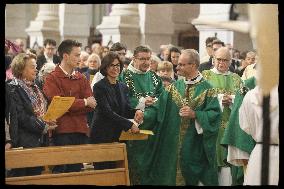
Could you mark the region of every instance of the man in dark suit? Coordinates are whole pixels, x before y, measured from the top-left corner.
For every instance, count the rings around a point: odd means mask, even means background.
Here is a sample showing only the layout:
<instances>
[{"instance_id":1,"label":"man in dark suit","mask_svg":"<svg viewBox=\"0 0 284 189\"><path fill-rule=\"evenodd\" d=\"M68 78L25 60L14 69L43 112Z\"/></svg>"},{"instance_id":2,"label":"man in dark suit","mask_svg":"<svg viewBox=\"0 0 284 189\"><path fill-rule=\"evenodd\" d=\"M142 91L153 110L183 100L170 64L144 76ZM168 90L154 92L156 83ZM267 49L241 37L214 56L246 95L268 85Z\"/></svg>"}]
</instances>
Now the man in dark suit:
<instances>
[{"instance_id":1,"label":"man in dark suit","mask_svg":"<svg viewBox=\"0 0 284 189\"><path fill-rule=\"evenodd\" d=\"M56 45L56 41L52 39L45 39L44 42L44 54L37 57L37 70L40 70L44 64L48 62L52 62L52 63L56 64L60 63L60 58L55 53Z\"/></svg>"},{"instance_id":2,"label":"man in dark suit","mask_svg":"<svg viewBox=\"0 0 284 189\"><path fill-rule=\"evenodd\" d=\"M211 57L210 56L209 61L201 64L200 63L199 70L201 73L204 70L211 70L209 69L213 68L213 59L212 61L214 53L214 52L220 48L220 47L225 46L224 43L225 42L220 41L222 40L216 39L212 41L212 45L213 53Z\"/></svg>"}]
</instances>

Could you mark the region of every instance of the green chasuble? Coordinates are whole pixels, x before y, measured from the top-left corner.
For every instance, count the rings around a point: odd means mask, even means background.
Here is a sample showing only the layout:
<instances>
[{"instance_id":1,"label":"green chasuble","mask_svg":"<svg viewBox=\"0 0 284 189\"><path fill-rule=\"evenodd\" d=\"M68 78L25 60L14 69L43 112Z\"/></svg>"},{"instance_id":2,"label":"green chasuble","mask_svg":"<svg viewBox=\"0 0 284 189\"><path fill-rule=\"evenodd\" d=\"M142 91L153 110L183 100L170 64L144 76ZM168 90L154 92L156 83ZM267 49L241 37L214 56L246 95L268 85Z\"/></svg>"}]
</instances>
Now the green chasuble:
<instances>
[{"instance_id":1,"label":"green chasuble","mask_svg":"<svg viewBox=\"0 0 284 189\"><path fill-rule=\"evenodd\" d=\"M152 71L142 72L136 69L130 64L128 68L120 74L119 79L119 80L123 82L128 86L129 90L129 97L132 108L136 108L138 104L141 97L145 97L149 96L158 98L161 93L163 89L163 84L160 78L156 73Z\"/></svg>"},{"instance_id":2,"label":"green chasuble","mask_svg":"<svg viewBox=\"0 0 284 189\"><path fill-rule=\"evenodd\" d=\"M252 137L245 132L240 128L239 121L239 109L242 103L244 97L247 91L253 89L255 86L255 78L253 77L244 81L245 85L245 86L242 90L237 92L234 102L232 110L230 116L228 125L226 129L225 130L224 135L221 141L221 145L222 145L227 148L228 144L235 147L250 154L253 149L255 145L255 142ZM243 183L243 169L238 169L236 173L236 175L237 179L235 183L232 184L236 185L242 185Z\"/></svg>"},{"instance_id":3,"label":"green chasuble","mask_svg":"<svg viewBox=\"0 0 284 189\"><path fill-rule=\"evenodd\" d=\"M186 85L183 79L177 81L165 89L156 104L146 109L144 116L144 123L138 128L143 129L150 129L154 131L154 136L150 136L146 142L140 141L133 141L132 146L132 151L127 151L132 155L135 160L136 166L136 174L139 178L139 182L134 184L149 185L197 185L199 180L206 185L218 185L217 167L215 163L216 143L220 121L220 110L217 98L214 96L215 92L207 81L206 82L202 77L200 81L192 85L188 85L188 90L186 90ZM196 112L196 119L181 119L179 115L179 110L184 105L188 105ZM195 120L199 123L204 133L198 134L196 129ZM187 95L185 99L185 90ZM144 146L141 145L143 142Z\"/></svg>"},{"instance_id":4,"label":"green chasuble","mask_svg":"<svg viewBox=\"0 0 284 189\"><path fill-rule=\"evenodd\" d=\"M121 73L118 79L123 82L128 86L129 90L129 96L131 107L144 110L145 106L139 105L139 100L148 96L159 98L160 95L164 89L163 84L160 78L156 73L152 71L142 72L133 67L132 62L126 70ZM138 171L141 167L137 163L142 156L140 154L144 152L144 148L148 145L149 140L144 140L140 141L126 141L129 166L130 181L132 185L140 184L140 176ZM152 126L148 127L147 125L141 126L140 124L139 128L142 129L153 130ZM152 118L155 115L151 113ZM147 109L150 107L146 107L145 109ZM145 114L144 117L148 117Z\"/></svg>"},{"instance_id":5,"label":"green chasuble","mask_svg":"<svg viewBox=\"0 0 284 189\"><path fill-rule=\"evenodd\" d=\"M243 83L241 79L237 74L230 72L226 74L221 74L214 68L212 69L203 71L202 73L205 79L216 89L218 94L236 95L238 91L240 91L243 87ZM225 106L222 113L221 118L221 127L220 125L216 146L216 155L217 163L218 167L231 167L232 180L232 184L235 184L237 181L237 172L243 167L237 167L229 165L226 160L227 158L227 148L221 145L221 141L224 135L225 129L227 128L231 111L230 107L226 106Z\"/></svg>"}]
</instances>

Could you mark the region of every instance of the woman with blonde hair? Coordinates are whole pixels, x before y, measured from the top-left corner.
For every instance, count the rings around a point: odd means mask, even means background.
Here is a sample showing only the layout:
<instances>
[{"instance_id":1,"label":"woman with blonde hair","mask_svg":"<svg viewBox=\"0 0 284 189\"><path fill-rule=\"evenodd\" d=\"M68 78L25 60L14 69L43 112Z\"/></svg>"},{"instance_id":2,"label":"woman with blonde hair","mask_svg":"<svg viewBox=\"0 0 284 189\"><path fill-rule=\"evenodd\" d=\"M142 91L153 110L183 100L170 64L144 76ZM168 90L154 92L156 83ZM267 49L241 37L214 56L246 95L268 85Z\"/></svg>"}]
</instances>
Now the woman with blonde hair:
<instances>
[{"instance_id":1,"label":"woman with blonde hair","mask_svg":"<svg viewBox=\"0 0 284 189\"><path fill-rule=\"evenodd\" d=\"M43 115L46 113L47 107L47 102L43 94L39 88L34 81L36 77L37 72L36 65L36 55L32 54L24 53L20 53L12 60L11 67L14 78L10 81L6 83L5 91L6 93L6 106L5 113L6 119L10 127L10 134L12 145L12 147L32 148L41 146L41 141L42 137L46 134L48 130L54 129L56 126L55 122L47 122L42 119ZM21 168L12 170L12 176L24 176L41 174L42 167L33 167L31 168Z\"/></svg>"}]
</instances>

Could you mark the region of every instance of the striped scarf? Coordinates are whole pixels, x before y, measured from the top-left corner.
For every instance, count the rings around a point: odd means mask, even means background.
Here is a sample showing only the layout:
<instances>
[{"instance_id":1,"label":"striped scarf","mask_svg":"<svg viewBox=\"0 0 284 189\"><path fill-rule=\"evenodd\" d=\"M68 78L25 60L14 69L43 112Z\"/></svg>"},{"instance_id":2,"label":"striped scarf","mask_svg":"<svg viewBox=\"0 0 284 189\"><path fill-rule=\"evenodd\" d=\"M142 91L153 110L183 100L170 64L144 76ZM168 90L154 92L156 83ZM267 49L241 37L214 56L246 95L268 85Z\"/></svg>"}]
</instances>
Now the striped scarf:
<instances>
[{"instance_id":1,"label":"striped scarf","mask_svg":"<svg viewBox=\"0 0 284 189\"><path fill-rule=\"evenodd\" d=\"M47 103L42 93L38 87L34 82L28 81L24 79L23 80L19 79L17 79L19 84L24 90L28 96L31 101L34 113L37 117L37 118L41 118L46 112L47 108Z\"/></svg>"}]
</instances>

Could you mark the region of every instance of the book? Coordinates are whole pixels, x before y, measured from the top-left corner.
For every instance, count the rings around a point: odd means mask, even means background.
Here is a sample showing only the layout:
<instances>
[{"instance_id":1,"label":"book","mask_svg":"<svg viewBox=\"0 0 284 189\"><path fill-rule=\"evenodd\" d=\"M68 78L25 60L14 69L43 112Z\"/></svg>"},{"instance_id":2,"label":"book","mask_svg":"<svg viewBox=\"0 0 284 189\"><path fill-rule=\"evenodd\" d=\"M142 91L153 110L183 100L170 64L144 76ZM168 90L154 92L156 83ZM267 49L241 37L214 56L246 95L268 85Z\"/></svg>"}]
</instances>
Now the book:
<instances>
[{"instance_id":1,"label":"book","mask_svg":"<svg viewBox=\"0 0 284 189\"><path fill-rule=\"evenodd\" d=\"M140 130L140 132L138 133L133 133L130 131L122 131L120 136L119 140L147 140L149 135L154 135L154 133L150 130Z\"/></svg>"}]
</instances>

